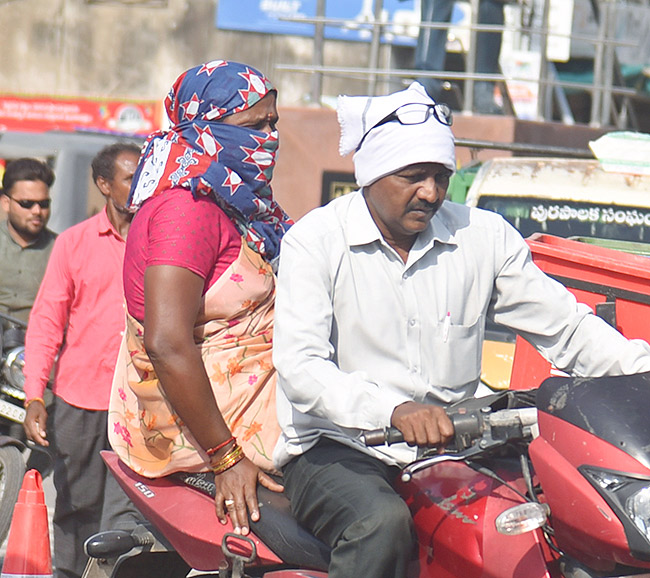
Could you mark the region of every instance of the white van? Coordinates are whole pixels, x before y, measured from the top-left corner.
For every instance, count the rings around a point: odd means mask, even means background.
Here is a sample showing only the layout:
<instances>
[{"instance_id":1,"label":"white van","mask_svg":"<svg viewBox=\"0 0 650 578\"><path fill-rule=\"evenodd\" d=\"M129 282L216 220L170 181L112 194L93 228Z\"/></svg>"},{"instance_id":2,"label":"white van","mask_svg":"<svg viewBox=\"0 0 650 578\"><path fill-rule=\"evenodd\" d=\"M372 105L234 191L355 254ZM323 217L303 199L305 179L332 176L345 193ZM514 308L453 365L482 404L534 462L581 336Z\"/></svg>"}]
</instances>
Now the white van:
<instances>
[{"instance_id":1,"label":"white van","mask_svg":"<svg viewBox=\"0 0 650 578\"><path fill-rule=\"evenodd\" d=\"M479 170L467 194L466 204L494 211L502 215L526 237L538 232L564 237L593 238L650 243L650 175L605 172L598 160L580 159L511 157L493 159L485 162Z\"/></svg>"},{"instance_id":2,"label":"white van","mask_svg":"<svg viewBox=\"0 0 650 578\"><path fill-rule=\"evenodd\" d=\"M580 159L509 157L489 160L480 167L467 194L466 204L494 211L502 215L526 237L538 232L598 244L641 254L650 254L650 240L650 175L605 172L598 160ZM483 349L482 380L494 388L507 388L510 380L515 344L514 334L503 328L489 322Z\"/></svg>"}]
</instances>

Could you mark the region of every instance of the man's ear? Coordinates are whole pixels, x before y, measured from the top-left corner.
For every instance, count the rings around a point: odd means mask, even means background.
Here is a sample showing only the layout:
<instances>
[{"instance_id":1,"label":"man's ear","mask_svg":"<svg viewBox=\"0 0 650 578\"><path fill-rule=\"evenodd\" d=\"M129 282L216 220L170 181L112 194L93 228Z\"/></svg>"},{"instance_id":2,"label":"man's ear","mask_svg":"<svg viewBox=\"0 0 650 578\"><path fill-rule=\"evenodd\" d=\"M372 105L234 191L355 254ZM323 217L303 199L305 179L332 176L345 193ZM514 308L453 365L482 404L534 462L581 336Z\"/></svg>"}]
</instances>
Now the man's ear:
<instances>
[{"instance_id":1,"label":"man's ear","mask_svg":"<svg viewBox=\"0 0 650 578\"><path fill-rule=\"evenodd\" d=\"M5 194L0 194L0 205L5 213L8 213L9 211L10 198Z\"/></svg>"},{"instance_id":2,"label":"man's ear","mask_svg":"<svg viewBox=\"0 0 650 578\"><path fill-rule=\"evenodd\" d=\"M95 182L98 188L102 195L108 198L110 195L110 186L109 182L103 176L99 176Z\"/></svg>"}]
</instances>

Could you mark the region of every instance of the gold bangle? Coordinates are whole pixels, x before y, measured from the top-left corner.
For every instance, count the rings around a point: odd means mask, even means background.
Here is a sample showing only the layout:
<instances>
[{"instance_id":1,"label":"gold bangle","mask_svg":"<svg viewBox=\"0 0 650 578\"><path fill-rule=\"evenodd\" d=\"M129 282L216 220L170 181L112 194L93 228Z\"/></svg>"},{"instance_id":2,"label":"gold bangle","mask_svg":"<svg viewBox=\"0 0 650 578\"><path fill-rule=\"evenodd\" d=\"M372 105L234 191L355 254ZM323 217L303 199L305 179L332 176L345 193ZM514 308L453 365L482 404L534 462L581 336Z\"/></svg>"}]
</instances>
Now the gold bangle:
<instances>
[{"instance_id":1,"label":"gold bangle","mask_svg":"<svg viewBox=\"0 0 650 578\"><path fill-rule=\"evenodd\" d=\"M239 446L236 441L234 443L221 458L215 460L214 456L210 456L210 465L211 469L218 468L223 464L227 462L231 459L237 455L242 451L240 446Z\"/></svg>"},{"instance_id":2,"label":"gold bangle","mask_svg":"<svg viewBox=\"0 0 650 578\"><path fill-rule=\"evenodd\" d=\"M239 459L243 456L243 449L239 446L235 446L222 458L215 464L211 464L212 471L224 471L233 465Z\"/></svg>"},{"instance_id":3,"label":"gold bangle","mask_svg":"<svg viewBox=\"0 0 650 578\"><path fill-rule=\"evenodd\" d=\"M24 409L27 410L28 408L33 402L38 401L42 403L45 408L45 403L43 399L39 397L36 397L24 402Z\"/></svg>"},{"instance_id":4,"label":"gold bangle","mask_svg":"<svg viewBox=\"0 0 650 578\"><path fill-rule=\"evenodd\" d=\"M218 475L230 469L245 457L243 450L240 445L235 445L228 453L215 464L211 464L211 468L214 474Z\"/></svg>"},{"instance_id":5,"label":"gold bangle","mask_svg":"<svg viewBox=\"0 0 650 578\"><path fill-rule=\"evenodd\" d=\"M243 452L236 457L232 459L227 463L223 465L218 468L213 468L213 472L215 476L223 473L231 468L241 461L245 457Z\"/></svg>"}]
</instances>

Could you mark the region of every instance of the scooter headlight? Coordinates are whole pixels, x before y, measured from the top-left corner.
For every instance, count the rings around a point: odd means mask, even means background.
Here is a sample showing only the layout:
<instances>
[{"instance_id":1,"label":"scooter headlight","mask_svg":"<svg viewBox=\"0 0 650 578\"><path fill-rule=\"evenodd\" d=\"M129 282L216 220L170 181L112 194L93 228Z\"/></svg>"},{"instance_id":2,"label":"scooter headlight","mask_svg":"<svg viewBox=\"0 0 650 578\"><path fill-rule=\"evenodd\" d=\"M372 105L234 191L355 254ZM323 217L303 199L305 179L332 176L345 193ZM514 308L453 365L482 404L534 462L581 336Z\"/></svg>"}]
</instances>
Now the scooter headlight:
<instances>
[{"instance_id":1,"label":"scooter headlight","mask_svg":"<svg viewBox=\"0 0 650 578\"><path fill-rule=\"evenodd\" d=\"M594 487L608 504L623 524L625 532L632 555L639 559L650 560L650 477L607 470L591 466L582 466L578 469Z\"/></svg>"},{"instance_id":2,"label":"scooter headlight","mask_svg":"<svg viewBox=\"0 0 650 578\"><path fill-rule=\"evenodd\" d=\"M625 506L627 513L641 533L650 541L650 487L645 486L626 499Z\"/></svg>"},{"instance_id":3,"label":"scooter headlight","mask_svg":"<svg viewBox=\"0 0 650 578\"><path fill-rule=\"evenodd\" d=\"M12 349L8 352L2 369L4 377L11 386L23 393L25 379L23 374L24 362L24 346L20 346Z\"/></svg>"}]
</instances>

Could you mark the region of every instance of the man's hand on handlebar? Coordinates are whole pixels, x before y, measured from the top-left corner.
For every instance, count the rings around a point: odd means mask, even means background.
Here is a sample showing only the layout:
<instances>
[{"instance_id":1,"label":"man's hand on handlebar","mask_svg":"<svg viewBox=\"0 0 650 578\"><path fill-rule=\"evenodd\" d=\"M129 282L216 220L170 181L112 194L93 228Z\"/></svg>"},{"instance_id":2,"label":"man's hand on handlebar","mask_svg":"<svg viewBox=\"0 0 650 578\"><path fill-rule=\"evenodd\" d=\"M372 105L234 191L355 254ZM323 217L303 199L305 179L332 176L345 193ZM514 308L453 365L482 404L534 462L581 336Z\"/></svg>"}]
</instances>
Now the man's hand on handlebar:
<instances>
[{"instance_id":1,"label":"man's hand on handlebar","mask_svg":"<svg viewBox=\"0 0 650 578\"><path fill-rule=\"evenodd\" d=\"M444 447L452 438L454 434L453 424L442 407L428 404L422 404L414 402L405 402L394 409L391 418L391 424L402 432L405 442L411 446L428 447Z\"/></svg>"}]
</instances>

